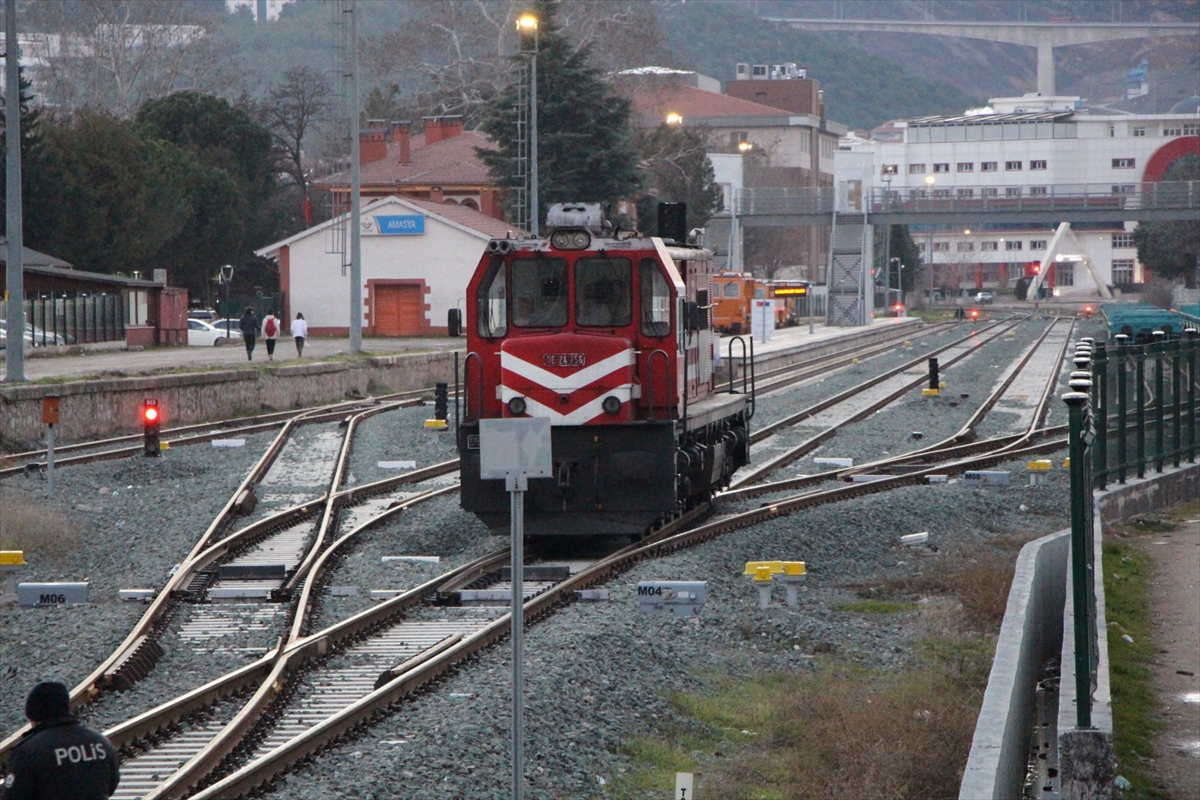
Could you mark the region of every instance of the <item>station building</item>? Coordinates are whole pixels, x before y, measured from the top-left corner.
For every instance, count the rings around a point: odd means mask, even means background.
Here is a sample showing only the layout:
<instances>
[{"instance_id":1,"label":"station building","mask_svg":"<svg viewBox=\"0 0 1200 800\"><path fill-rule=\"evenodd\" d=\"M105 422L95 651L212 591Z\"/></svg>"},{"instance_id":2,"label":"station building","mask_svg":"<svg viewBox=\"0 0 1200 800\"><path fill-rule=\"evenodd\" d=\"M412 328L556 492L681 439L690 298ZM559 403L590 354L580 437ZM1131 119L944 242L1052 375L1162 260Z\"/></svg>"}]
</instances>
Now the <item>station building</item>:
<instances>
[{"instance_id":1,"label":"station building","mask_svg":"<svg viewBox=\"0 0 1200 800\"><path fill-rule=\"evenodd\" d=\"M449 309L466 310L463 305L468 283L489 239L525 234L512 226L462 204L392 196L364 202L361 208L361 266L363 286L363 334L375 336L410 336L446 333ZM311 335L348 335L350 314L350 281L348 236L349 214L345 214L255 251L257 255L277 261L287 320L303 312Z\"/></svg>"},{"instance_id":2,"label":"station building","mask_svg":"<svg viewBox=\"0 0 1200 800\"><path fill-rule=\"evenodd\" d=\"M988 107L957 116L936 116L889 122L871 134L871 142L843 142L843 148L873 152L875 186L948 198L1011 198L1044 196L1063 191L1136 196L1144 184L1159 182L1170 165L1189 155L1200 155L1200 117L1194 109L1167 114L1117 114L1080 107L1080 98L1030 96L992 99ZM1056 228L1045 225L1019 224L998 219L979 228L958 230L943 226L910 226L913 237L928 264L932 244L933 285L969 293L984 289L1006 294L1044 258ZM1097 279L1110 287L1132 289L1151 277L1137 258L1133 235L1136 223L1115 219L1110 222L1072 225L1068 247L1071 257L1053 264L1054 273L1046 278L1055 295L1095 288L1089 280L1077 280L1076 268L1084 262Z\"/></svg>"}]
</instances>

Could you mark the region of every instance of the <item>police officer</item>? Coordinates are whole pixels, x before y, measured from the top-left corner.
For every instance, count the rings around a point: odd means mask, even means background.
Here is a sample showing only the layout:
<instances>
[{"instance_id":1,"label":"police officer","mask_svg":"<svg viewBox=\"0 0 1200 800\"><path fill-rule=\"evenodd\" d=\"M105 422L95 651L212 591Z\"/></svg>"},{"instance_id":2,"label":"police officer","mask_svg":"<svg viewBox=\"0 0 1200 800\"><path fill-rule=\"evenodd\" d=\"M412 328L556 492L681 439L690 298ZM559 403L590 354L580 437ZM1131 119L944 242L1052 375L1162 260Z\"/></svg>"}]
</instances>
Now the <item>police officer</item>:
<instances>
[{"instance_id":1,"label":"police officer","mask_svg":"<svg viewBox=\"0 0 1200 800\"><path fill-rule=\"evenodd\" d=\"M4 778L4 800L107 800L117 788L119 781L118 756L112 745L103 735L86 727L70 714L68 690L64 684L56 682L40 682L29 692L24 711L33 727L10 752L7 773Z\"/></svg>"}]
</instances>

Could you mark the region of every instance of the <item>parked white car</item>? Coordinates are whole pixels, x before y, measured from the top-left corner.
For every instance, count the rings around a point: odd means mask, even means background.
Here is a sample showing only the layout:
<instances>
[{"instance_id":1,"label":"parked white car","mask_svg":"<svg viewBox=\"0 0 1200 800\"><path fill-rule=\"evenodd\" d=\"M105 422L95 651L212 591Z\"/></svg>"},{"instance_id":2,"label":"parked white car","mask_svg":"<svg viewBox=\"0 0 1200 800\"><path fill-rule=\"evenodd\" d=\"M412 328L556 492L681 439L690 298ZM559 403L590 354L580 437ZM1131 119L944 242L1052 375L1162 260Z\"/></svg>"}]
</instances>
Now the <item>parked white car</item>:
<instances>
[{"instance_id":1,"label":"parked white car","mask_svg":"<svg viewBox=\"0 0 1200 800\"><path fill-rule=\"evenodd\" d=\"M236 330L230 330L228 337L224 328L218 329L206 322L196 319L188 319L188 346L218 346L242 339L240 331Z\"/></svg>"}]
</instances>

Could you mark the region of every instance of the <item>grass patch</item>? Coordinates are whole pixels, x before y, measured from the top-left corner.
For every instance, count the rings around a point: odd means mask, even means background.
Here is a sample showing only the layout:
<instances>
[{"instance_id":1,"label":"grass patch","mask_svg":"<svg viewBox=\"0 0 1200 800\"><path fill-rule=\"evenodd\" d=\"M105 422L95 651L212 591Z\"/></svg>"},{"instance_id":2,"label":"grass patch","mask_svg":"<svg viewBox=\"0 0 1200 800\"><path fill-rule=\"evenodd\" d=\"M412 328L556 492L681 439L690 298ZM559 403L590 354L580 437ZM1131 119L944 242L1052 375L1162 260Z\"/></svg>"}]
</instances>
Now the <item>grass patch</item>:
<instances>
[{"instance_id":1,"label":"grass patch","mask_svg":"<svg viewBox=\"0 0 1200 800\"><path fill-rule=\"evenodd\" d=\"M1154 648L1148 637L1149 608L1148 601L1148 582L1152 569L1149 558L1131 545L1119 541L1119 535L1107 538L1103 546L1103 560L1106 612L1109 625L1108 636L1114 735L1113 744L1118 773L1130 780L1134 788L1122 796L1142 800L1165 798L1146 770L1146 760L1154 757L1153 739L1158 729L1156 717L1159 703L1153 689L1148 664L1153 660ZM1135 525L1130 528L1141 531L1162 530L1156 526ZM1132 643L1125 640L1123 634L1132 637Z\"/></svg>"},{"instance_id":2,"label":"grass patch","mask_svg":"<svg viewBox=\"0 0 1200 800\"><path fill-rule=\"evenodd\" d=\"M51 557L60 556L78 549L82 544L82 534L60 510L39 498L35 501L25 492L0 486L0 549L25 551L27 562L31 554Z\"/></svg>"},{"instance_id":3,"label":"grass patch","mask_svg":"<svg viewBox=\"0 0 1200 800\"><path fill-rule=\"evenodd\" d=\"M920 649L913 668L889 672L859 669L828 663L817 673L757 676L747 680L717 679L708 693L675 697L672 702L689 723L661 737L636 739L626 750L638 766L633 774L617 778L611 795L622 800L669 796L676 770L696 772L698 796L737 800L810 800L833 797L945 800L957 798L962 766L970 746L983 687L990 665L992 642L988 637L971 636L955 644L941 643Z\"/></svg>"},{"instance_id":4,"label":"grass patch","mask_svg":"<svg viewBox=\"0 0 1200 800\"><path fill-rule=\"evenodd\" d=\"M834 607L840 611L864 614L891 614L913 612L918 609L918 605L915 601L885 600L861 600L853 602L840 604Z\"/></svg>"}]
</instances>

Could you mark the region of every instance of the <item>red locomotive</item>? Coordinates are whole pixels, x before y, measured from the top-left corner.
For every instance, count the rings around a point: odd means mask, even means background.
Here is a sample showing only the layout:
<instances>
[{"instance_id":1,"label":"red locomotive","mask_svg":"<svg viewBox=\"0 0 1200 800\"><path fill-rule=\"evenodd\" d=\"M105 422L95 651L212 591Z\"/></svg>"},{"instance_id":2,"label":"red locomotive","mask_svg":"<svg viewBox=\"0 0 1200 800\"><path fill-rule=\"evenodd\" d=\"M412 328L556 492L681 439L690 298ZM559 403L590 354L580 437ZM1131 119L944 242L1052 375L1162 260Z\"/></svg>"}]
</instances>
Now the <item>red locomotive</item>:
<instances>
[{"instance_id":1,"label":"red locomotive","mask_svg":"<svg viewBox=\"0 0 1200 800\"><path fill-rule=\"evenodd\" d=\"M608 229L597 204L551 206L547 238L491 240L469 284L467 296L467 355L463 363L465 401L458 431L462 505L498 533L508 530L510 507L504 481L480 479L479 424L480 418L548 417L552 425L553 480L531 480L525 496L525 532L532 536L642 534L653 524L710 497L749 461L749 420L753 412L753 386L748 383L718 391L713 367L720 354L708 311L712 252L675 243L686 240L677 203L660 215L660 230L676 219L670 240Z\"/></svg>"}]
</instances>

